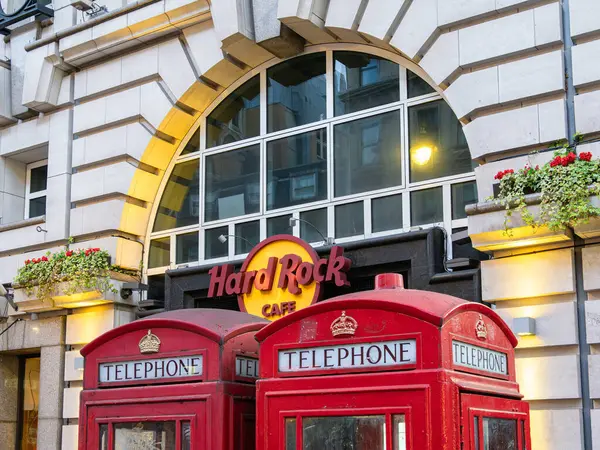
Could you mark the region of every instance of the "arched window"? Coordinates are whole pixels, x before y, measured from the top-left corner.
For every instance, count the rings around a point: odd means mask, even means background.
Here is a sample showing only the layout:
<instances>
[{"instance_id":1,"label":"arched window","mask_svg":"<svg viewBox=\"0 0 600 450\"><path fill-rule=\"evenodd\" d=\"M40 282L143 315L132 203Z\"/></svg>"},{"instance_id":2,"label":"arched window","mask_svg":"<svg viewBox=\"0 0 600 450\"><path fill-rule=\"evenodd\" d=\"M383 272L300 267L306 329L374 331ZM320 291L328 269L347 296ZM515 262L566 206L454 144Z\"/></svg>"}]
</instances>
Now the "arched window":
<instances>
[{"instance_id":1,"label":"arched window","mask_svg":"<svg viewBox=\"0 0 600 450\"><path fill-rule=\"evenodd\" d=\"M355 51L328 50L306 54L263 69L234 89L201 117L199 128L178 156L157 208L150 238L149 273L157 273L169 267L239 258L263 238L280 233L294 234L316 245L323 242L322 235L343 242L400 233L419 227L442 225L449 231L466 226L464 206L476 200L473 165L461 125L450 108L434 89L413 72L383 57ZM304 219L290 228L290 217Z\"/></svg>"}]
</instances>

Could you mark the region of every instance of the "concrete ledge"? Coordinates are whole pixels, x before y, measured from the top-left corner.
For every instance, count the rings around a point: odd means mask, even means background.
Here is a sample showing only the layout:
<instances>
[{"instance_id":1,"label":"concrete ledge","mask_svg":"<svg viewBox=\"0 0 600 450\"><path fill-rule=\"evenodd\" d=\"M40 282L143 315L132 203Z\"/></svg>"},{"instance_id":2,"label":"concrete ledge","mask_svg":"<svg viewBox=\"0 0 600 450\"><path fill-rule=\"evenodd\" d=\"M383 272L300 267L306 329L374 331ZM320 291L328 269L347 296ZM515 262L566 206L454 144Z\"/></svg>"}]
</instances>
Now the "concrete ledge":
<instances>
[{"instance_id":1,"label":"concrete ledge","mask_svg":"<svg viewBox=\"0 0 600 450\"><path fill-rule=\"evenodd\" d=\"M23 220L2 225L0 225L0 233L7 231L39 224L45 223L47 217L44 215Z\"/></svg>"},{"instance_id":2,"label":"concrete ledge","mask_svg":"<svg viewBox=\"0 0 600 450\"><path fill-rule=\"evenodd\" d=\"M551 243L569 241L573 239L573 232L569 229L555 232L546 227L534 228L525 223L518 212L514 212L510 219L508 233L505 229L505 210L501 205L494 202L485 202L467 206L469 216L468 229L473 247L481 251L494 251L515 248L541 245ZM529 211L535 215L539 214L539 206L540 194L533 194L525 197Z\"/></svg>"}]
</instances>

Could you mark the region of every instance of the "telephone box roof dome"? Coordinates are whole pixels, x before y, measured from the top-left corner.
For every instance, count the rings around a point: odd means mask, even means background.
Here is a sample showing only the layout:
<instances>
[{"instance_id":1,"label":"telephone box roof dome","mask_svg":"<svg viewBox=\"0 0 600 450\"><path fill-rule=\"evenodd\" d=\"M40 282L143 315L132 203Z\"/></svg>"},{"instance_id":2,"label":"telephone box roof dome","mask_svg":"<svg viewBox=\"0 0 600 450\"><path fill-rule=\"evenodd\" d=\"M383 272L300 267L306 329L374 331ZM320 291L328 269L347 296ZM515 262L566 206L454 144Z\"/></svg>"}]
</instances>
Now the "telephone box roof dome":
<instances>
[{"instance_id":1,"label":"telephone box roof dome","mask_svg":"<svg viewBox=\"0 0 600 450\"><path fill-rule=\"evenodd\" d=\"M292 323L323 312L342 309L378 309L397 312L423 320L441 328L445 322L459 313L467 311L473 311L487 316L495 322L506 335L514 347L518 345L518 340L510 329L497 313L490 308L480 303L471 302L455 297L444 294L428 291L404 289L402 276L398 274L380 274L375 277L375 289L339 296L295 312L276 321L256 333L256 338L260 343L269 336L279 330Z\"/></svg>"},{"instance_id":2,"label":"telephone box roof dome","mask_svg":"<svg viewBox=\"0 0 600 450\"><path fill-rule=\"evenodd\" d=\"M269 321L243 312L220 309L185 309L165 312L157 314L120 326L105 333L88 344L81 350L81 354L85 356L95 349L114 338L136 330L152 328L171 328L187 330L201 335L220 343L224 342L244 332L258 330L266 325Z\"/></svg>"}]
</instances>

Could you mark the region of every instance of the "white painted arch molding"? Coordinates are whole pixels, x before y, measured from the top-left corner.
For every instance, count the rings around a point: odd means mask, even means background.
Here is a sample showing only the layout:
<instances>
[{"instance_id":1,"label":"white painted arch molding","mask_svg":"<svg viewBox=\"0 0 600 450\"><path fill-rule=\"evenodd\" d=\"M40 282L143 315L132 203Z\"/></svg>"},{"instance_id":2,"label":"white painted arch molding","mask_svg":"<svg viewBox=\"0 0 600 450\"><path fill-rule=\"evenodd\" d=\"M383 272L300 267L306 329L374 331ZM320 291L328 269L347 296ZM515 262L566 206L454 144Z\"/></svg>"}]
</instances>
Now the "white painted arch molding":
<instances>
[{"instance_id":1,"label":"white painted arch molding","mask_svg":"<svg viewBox=\"0 0 600 450\"><path fill-rule=\"evenodd\" d=\"M284 47L283 56L289 56L292 48L298 53L297 38L303 39L306 46L337 42L362 43L398 53L419 66L424 77L444 91L444 96L459 118L468 124L465 129L474 159L484 160L501 153L566 138L563 107L564 87L563 41L560 3L546 0L482 0L475 2L467 0L222 0L212 3L211 10L215 36L208 39L208 31L200 32L200 27L183 32L196 61L204 61L199 72L221 87L227 87L235 76L242 75L244 70L233 70L229 61L223 54L228 55L252 68L278 55ZM524 106L538 105L535 116L519 110ZM497 131L500 126L506 131L491 136L492 129Z\"/></svg>"},{"instance_id":2,"label":"white painted arch molding","mask_svg":"<svg viewBox=\"0 0 600 450\"><path fill-rule=\"evenodd\" d=\"M465 125L465 131L473 157L483 161L566 138L560 3L547 1L483 0L477 2L461 0L220 0L211 4L210 18L181 28L180 36L155 44L150 39L142 50L131 52L76 73L74 79L74 131L79 139L74 140L74 159L87 167L74 175L73 183L90 184L89 189L79 192L78 222L96 213L94 202L119 201L120 223L112 222L109 227L136 235L143 235L137 222L149 217L153 201L179 147L191 134L200 115L259 65L280 61L276 55L283 47L301 53L306 46L335 43L348 49L358 42L368 49L392 52L410 68L436 86ZM115 136L132 134L142 147L114 146L110 158L127 157L142 163L133 171L124 164L114 170L131 180L128 187L120 183L117 193L106 191L117 187L107 182L89 183L92 178L103 179L110 171L93 169L105 162L95 160L93 151L80 160L75 152L79 148L88 149ZM98 232L83 227L79 233ZM130 99L123 108L125 96Z\"/></svg>"}]
</instances>

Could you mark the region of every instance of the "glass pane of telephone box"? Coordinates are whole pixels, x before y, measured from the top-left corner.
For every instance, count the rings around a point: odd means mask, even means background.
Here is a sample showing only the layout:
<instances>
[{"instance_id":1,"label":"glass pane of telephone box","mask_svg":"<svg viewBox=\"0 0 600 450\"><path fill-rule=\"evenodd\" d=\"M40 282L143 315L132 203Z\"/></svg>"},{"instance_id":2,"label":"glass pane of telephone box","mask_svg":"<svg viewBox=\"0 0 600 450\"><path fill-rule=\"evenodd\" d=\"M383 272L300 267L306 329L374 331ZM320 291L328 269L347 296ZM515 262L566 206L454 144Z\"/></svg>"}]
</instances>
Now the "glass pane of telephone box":
<instances>
[{"instance_id":1,"label":"glass pane of telephone box","mask_svg":"<svg viewBox=\"0 0 600 450\"><path fill-rule=\"evenodd\" d=\"M99 450L108 450L108 424L101 424L99 427Z\"/></svg>"},{"instance_id":2,"label":"glass pane of telephone box","mask_svg":"<svg viewBox=\"0 0 600 450\"><path fill-rule=\"evenodd\" d=\"M296 439L296 429L297 427L295 418L285 418L285 436L286 450L297 450Z\"/></svg>"},{"instance_id":3,"label":"glass pane of telephone box","mask_svg":"<svg viewBox=\"0 0 600 450\"><path fill-rule=\"evenodd\" d=\"M385 416L356 416L303 418L302 422L303 436L303 450L358 450L362 449L375 450L385 450Z\"/></svg>"},{"instance_id":4,"label":"glass pane of telephone box","mask_svg":"<svg viewBox=\"0 0 600 450\"><path fill-rule=\"evenodd\" d=\"M191 450L191 425L189 421L185 421L181 422L181 450Z\"/></svg>"},{"instance_id":5,"label":"glass pane of telephone box","mask_svg":"<svg viewBox=\"0 0 600 450\"><path fill-rule=\"evenodd\" d=\"M517 443L517 420L483 417L483 426L484 450L518 450Z\"/></svg>"},{"instance_id":6,"label":"glass pane of telephone box","mask_svg":"<svg viewBox=\"0 0 600 450\"><path fill-rule=\"evenodd\" d=\"M393 443L393 450L407 450L407 441L406 422L404 413L399 415L393 415L393 421L392 425L393 427L392 431Z\"/></svg>"},{"instance_id":7,"label":"glass pane of telephone box","mask_svg":"<svg viewBox=\"0 0 600 450\"><path fill-rule=\"evenodd\" d=\"M176 423L174 422L134 422L114 424L114 450L153 450L157 449L164 450L176 450Z\"/></svg>"}]
</instances>

